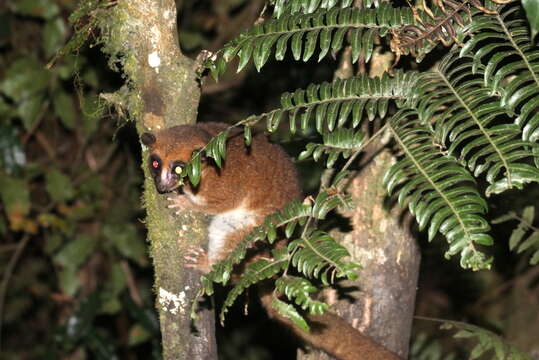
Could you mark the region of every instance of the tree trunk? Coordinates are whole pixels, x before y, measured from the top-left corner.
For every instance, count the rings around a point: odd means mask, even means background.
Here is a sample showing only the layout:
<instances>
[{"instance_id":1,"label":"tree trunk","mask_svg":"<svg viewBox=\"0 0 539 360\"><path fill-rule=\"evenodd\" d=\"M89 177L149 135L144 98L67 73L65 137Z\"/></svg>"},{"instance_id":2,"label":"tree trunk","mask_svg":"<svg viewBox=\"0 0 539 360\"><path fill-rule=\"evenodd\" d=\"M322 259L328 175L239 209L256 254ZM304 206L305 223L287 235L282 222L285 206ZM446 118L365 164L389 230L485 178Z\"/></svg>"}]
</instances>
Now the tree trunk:
<instances>
[{"instance_id":1,"label":"tree trunk","mask_svg":"<svg viewBox=\"0 0 539 360\"><path fill-rule=\"evenodd\" d=\"M119 0L116 4L97 15L103 42L103 50L110 56L109 63L113 69L120 68L127 78L126 84L117 93L102 96L126 110L135 122L139 133L195 122L200 94L200 89L195 73L194 62L181 54L178 41L175 0ZM147 211L146 222L151 255L155 269L156 306L159 313L164 359L217 359L213 311L203 310L195 323L196 331L191 330L190 307L199 285L199 275L195 272L184 268L183 254L188 244L203 244L206 238L204 220L201 215L187 212L177 216L166 207L166 195L159 195L156 191L147 166L147 149L143 148L143 166L145 178L144 205Z\"/></svg>"},{"instance_id":2,"label":"tree trunk","mask_svg":"<svg viewBox=\"0 0 539 360\"><path fill-rule=\"evenodd\" d=\"M382 184L382 179L386 171L391 165L393 158L389 152L382 152L362 170L351 183L349 190L357 207L345 216L351 219L353 229L351 233L332 234L351 252L353 259L359 262L362 266L359 279L354 282L343 282L343 288L352 290L345 294L354 300L339 299L336 291L329 291L326 295L326 299L337 313L350 322L353 326L405 359L407 358L414 308L420 257L417 245L410 232L409 220L403 220L402 210L397 206L389 210L384 209L384 203L387 193ZM303 360L314 360L331 359L325 354L314 351L302 356Z\"/></svg>"}]
</instances>

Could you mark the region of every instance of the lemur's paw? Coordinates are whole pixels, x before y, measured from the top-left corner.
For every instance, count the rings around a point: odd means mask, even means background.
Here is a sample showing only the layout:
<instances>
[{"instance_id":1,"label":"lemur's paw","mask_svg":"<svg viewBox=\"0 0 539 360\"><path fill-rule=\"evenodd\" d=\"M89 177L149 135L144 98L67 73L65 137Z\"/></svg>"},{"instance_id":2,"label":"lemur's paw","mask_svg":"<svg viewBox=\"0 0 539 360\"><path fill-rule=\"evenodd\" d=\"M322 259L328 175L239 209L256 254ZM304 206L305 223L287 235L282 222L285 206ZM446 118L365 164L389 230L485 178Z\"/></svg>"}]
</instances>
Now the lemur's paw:
<instances>
[{"instance_id":1,"label":"lemur's paw","mask_svg":"<svg viewBox=\"0 0 539 360\"><path fill-rule=\"evenodd\" d=\"M168 197L167 196L167 201L171 202L167 206L167 208L172 209L177 209L174 214L178 215L181 211L188 210L189 206L188 200L185 195L178 195L180 194Z\"/></svg>"},{"instance_id":2,"label":"lemur's paw","mask_svg":"<svg viewBox=\"0 0 539 360\"><path fill-rule=\"evenodd\" d=\"M211 267L209 261L208 253L203 249L199 246L192 245L188 248L184 257L185 262L186 260L185 267L188 268L196 269L205 274L211 272Z\"/></svg>"}]
</instances>

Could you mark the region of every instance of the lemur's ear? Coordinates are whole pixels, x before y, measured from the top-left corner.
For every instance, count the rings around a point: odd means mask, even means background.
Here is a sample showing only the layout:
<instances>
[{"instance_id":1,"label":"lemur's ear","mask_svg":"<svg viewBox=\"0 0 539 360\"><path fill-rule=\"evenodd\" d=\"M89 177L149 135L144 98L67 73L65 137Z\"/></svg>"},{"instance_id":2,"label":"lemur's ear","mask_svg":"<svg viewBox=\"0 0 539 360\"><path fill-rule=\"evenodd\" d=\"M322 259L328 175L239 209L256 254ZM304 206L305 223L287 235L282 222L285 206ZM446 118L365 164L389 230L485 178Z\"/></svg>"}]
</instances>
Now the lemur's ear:
<instances>
[{"instance_id":1,"label":"lemur's ear","mask_svg":"<svg viewBox=\"0 0 539 360\"><path fill-rule=\"evenodd\" d=\"M141 140L144 145L151 145L155 143L156 139L154 135L150 133L143 133L141 136Z\"/></svg>"}]
</instances>

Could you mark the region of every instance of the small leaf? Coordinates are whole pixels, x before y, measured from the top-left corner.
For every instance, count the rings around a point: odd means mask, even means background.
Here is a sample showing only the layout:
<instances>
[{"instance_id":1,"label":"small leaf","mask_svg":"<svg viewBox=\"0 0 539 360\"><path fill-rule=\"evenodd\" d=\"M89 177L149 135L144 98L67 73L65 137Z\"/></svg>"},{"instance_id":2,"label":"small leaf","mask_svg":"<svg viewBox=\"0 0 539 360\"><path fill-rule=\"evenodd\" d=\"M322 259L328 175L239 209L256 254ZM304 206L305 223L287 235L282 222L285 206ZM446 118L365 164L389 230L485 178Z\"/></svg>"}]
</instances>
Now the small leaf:
<instances>
[{"instance_id":1,"label":"small leaf","mask_svg":"<svg viewBox=\"0 0 539 360\"><path fill-rule=\"evenodd\" d=\"M89 256L93 251L97 243L96 239L88 235L80 234L74 239L66 244L54 258L54 262L64 267L69 267L76 269L86 261Z\"/></svg>"},{"instance_id":2,"label":"small leaf","mask_svg":"<svg viewBox=\"0 0 539 360\"><path fill-rule=\"evenodd\" d=\"M53 102L55 113L61 120L64 126L68 129L73 129L75 124L76 112L72 97L68 95L65 91L60 90L55 93L53 98Z\"/></svg>"},{"instance_id":3,"label":"small leaf","mask_svg":"<svg viewBox=\"0 0 539 360\"><path fill-rule=\"evenodd\" d=\"M15 216L18 217L24 216L28 214L30 210L30 195L27 183L24 179L18 178L13 178L3 174L0 177L0 194L3 206L9 217Z\"/></svg>"},{"instance_id":4,"label":"small leaf","mask_svg":"<svg viewBox=\"0 0 539 360\"><path fill-rule=\"evenodd\" d=\"M532 34L532 40L539 30L539 0L522 0L522 4L525 10L531 30Z\"/></svg>"},{"instance_id":5,"label":"small leaf","mask_svg":"<svg viewBox=\"0 0 539 360\"><path fill-rule=\"evenodd\" d=\"M103 235L108 244L112 244L122 256L126 257L136 262L140 265L143 266L147 264L146 251L146 245L144 239L138 234L137 230L133 224L126 223L124 224L105 224L103 227Z\"/></svg>"},{"instance_id":6,"label":"small leaf","mask_svg":"<svg viewBox=\"0 0 539 360\"><path fill-rule=\"evenodd\" d=\"M63 174L57 169L53 169L45 174L46 180L46 189L48 193L52 200L59 203L71 200L75 194L75 190L71 182L70 178Z\"/></svg>"},{"instance_id":7,"label":"small leaf","mask_svg":"<svg viewBox=\"0 0 539 360\"><path fill-rule=\"evenodd\" d=\"M65 37L67 33L67 28L62 17L57 17L49 21L48 20L43 29L43 46L47 57L53 56L61 47L64 41Z\"/></svg>"},{"instance_id":8,"label":"small leaf","mask_svg":"<svg viewBox=\"0 0 539 360\"><path fill-rule=\"evenodd\" d=\"M244 129L244 134L245 144L248 146L250 146L252 142L252 138L251 127L247 126Z\"/></svg>"},{"instance_id":9,"label":"small leaf","mask_svg":"<svg viewBox=\"0 0 539 360\"><path fill-rule=\"evenodd\" d=\"M306 332L310 332L310 328L305 320L297 311L294 306L286 303L274 297L272 301L272 306L278 313L287 318L291 320L301 329Z\"/></svg>"},{"instance_id":10,"label":"small leaf","mask_svg":"<svg viewBox=\"0 0 539 360\"><path fill-rule=\"evenodd\" d=\"M45 90L48 84L50 77L50 73L43 69L43 64L40 63L32 57L24 57L17 60L11 64L4 75L4 79L0 84L0 90L9 97L18 102L27 99L36 93Z\"/></svg>"}]
</instances>

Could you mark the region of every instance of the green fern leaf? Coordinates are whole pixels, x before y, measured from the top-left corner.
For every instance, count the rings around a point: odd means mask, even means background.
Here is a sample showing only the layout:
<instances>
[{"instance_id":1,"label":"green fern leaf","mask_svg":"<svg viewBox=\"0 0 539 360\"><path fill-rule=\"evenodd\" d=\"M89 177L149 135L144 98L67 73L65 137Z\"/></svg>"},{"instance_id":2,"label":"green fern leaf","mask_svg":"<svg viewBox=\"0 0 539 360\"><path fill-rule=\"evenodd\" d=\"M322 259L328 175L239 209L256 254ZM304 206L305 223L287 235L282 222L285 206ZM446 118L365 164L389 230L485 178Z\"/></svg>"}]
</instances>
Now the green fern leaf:
<instances>
[{"instance_id":1,"label":"green fern leaf","mask_svg":"<svg viewBox=\"0 0 539 360\"><path fill-rule=\"evenodd\" d=\"M530 265L536 265L539 261L539 228L533 226L535 219L535 206L527 206L523 211L521 216L520 216L513 212L493 220L493 223L500 223L513 220L518 220L519 222L517 226L513 231L509 239L509 249L518 253L521 253L531 249Z\"/></svg>"},{"instance_id":2,"label":"green fern leaf","mask_svg":"<svg viewBox=\"0 0 539 360\"><path fill-rule=\"evenodd\" d=\"M526 360L532 360L532 356L524 352L492 332L482 328L466 323L446 320L441 326L440 329L450 330L454 329L458 330L454 336L455 338L472 339L478 342L470 354L470 359L476 359L486 354L494 352L496 358L499 359Z\"/></svg>"},{"instance_id":3,"label":"green fern leaf","mask_svg":"<svg viewBox=\"0 0 539 360\"><path fill-rule=\"evenodd\" d=\"M283 120L288 118L291 129L296 129L295 121L299 118L301 129L305 131L310 127L310 121L314 119L315 126L318 132L322 133L329 132L345 127L351 119L351 128L357 128L365 117L372 121L376 116L383 117L387 114L390 100L401 106L408 102L412 104L415 98L412 91L419 77L417 73L411 72L396 71L392 77L386 74L379 78L370 78L365 75L344 80L337 79L331 83L312 84L306 89L298 89L291 93L285 93L281 95L281 107L266 113L250 117L239 122L252 126L256 121L266 120L268 131L275 131ZM340 137L350 139L351 133L339 132L333 137L327 136L328 147ZM356 138L360 133L355 133ZM315 151L314 147L310 155ZM321 153L325 150L317 150Z\"/></svg>"},{"instance_id":4,"label":"green fern leaf","mask_svg":"<svg viewBox=\"0 0 539 360\"><path fill-rule=\"evenodd\" d=\"M501 96L500 105L512 116L516 114L515 123L522 128L522 138L535 143L539 138L539 52L529 35L528 24L520 9L519 2L514 2L502 8L501 12L488 16L480 13L469 27L468 31L476 34L467 41L460 52L462 57L473 53L474 63L474 71L483 75L484 84L491 90L491 94Z\"/></svg>"},{"instance_id":5,"label":"green fern leaf","mask_svg":"<svg viewBox=\"0 0 539 360\"><path fill-rule=\"evenodd\" d=\"M321 8L311 14L298 14L282 16L278 19L271 19L254 26L226 45L219 51L216 59L207 62L207 66L212 72L213 76L217 79L224 69L221 59L228 63L236 56L239 56L238 72L242 70L252 58L258 71L262 68L269 58L271 52L275 52L276 60L282 60L287 50L289 41L294 59L308 61L315 51L317 41L320 49L318 60L319 62L330 50L334 53L340 50L343 46L345 34L350 30L355 30L354 35L361 40L356 40L351 43L356 62L360 54L364 55L365 59L369 59L373 49L375 38L386 36L390 29L396 29L404 25L413 25L415 21L412 11L408 8L393 8L388 4L383 3L378 9L337 8L329 5L325 8Z\"/></svg>"},{"instance_id":6,"label":"green fern leaf","mask_svg":"<svg viewBox=\"0 0 539 360\"><path fill-rule=\"evenodd\" d=\"M284 302L274 297L272 301L272 307L283 316L291 320L301 329L306 332L310 332L310 327L302 316L296 310L293 305Z\"/></svg>"},{"instance_id":7,"label":"green fern leaf","mask_svg":"<svg viewBox=\"0 0 539 360\"><path fill-rule=\"evenodd\" d=\"M325 233L320 231L315 231L312 235L300 238L289 243L288 248L292 254L292 265L298 269L298 271L311 278L320 278L324 284L334 283L335 278L346 278L352 280L357 278L357 270L359 266L358 263L346 262L342 259L350 255L347 250L336 242L332 237Z\"/></svg>"},{"instance_id":8,"label":"green fern leaf","mask_svg":"<svg viewBox=\"0 0 539 360\"><path fill-rule=\"evenodd\" d=\"M317 197L313 204L303 204L296 200L291 202L280 211L267 217L262 225L256 228L242 240L230 254L223 260L214 265L211 272L203 276L204 281L208 283L215 282L226 284L230 278L234 266L239 263L244 259L248 249L252 247L256 242L264 241L273 242L276 237L276 229L281 228L285 228L285 236L288 238L293 235L294 230L297 225L304 226L308 218L322 219L330 211L340 206L351 208L351 198L348 196L343 196L339 194L329 195L322 191ZM208 291L213 289L208 286Z\"/></svg>"},{"instance_id":9,"label":"green fern leaf","mask_svg":"<svg viewBox=\"0 0 539 360\"><path fill-rule=\"evenodd\" d=\"M212 271L203 277L209 282L216 282L226 284L230 278L234 265L238 264L244 259L248 249L252 247L256 242L263 241L270 238L275 237L270 234L276 234L274 229L285 227L285 236L292 236L293 232L292 225L295 229L295 225L303 226L308 218L312 217L312 205L308 204L303 204L295 199L279 212L267 217L262 225L256 228L241 241L234 250L227 258L214 265Z\"/></svg>"},{"instance_id":10,"label":"green fern leaf","mask_svg":"<svg viewBox=\"0 0 539 360\"><path fill-rule=\"evenodd\" d=\"M277 291L286 295L288 299L293 301L304 310L308 310L310 314L322 314L330 307L325 303L311 299L311 295L317 291L316 287L311 284L308 280L298 277L286 275L276 280L275 285Z\"/></svg>"},{"instance_id":11,"label":"green fern leaf","mask_svg":"<svg viewBox=\"0 0 539 360\"><path fill-rule=\"evenodd\" d=\"M462 267L475 269L488 268L491 261L476 248L477 244L490 245L493 239L487 234L490 227L482 215L487 211L487 205L473 185L475 181L471 174L452 157L442 155L432 143L432 134L429 128L422 125L416 111L408 109L402 109L394 116L389 124L395 140L404 154L404 158L390 168L384 178L384 182L390 194L399 186L399 202L402 207L407 199L411 214L417 219L421 230L428 225L429 240L433 239L437 232L441 232L447 239L450 245L449 249L446 253L447 257L460 253Z\"/></svg>"},{"instance_id":12,"label":"green fern leaf","mask_svg":"<svg viewBox=\"0 0 539 360\"><path fill-rule=\"evenodd\" d=\"M272 250L272 259L261 258L254 262L247 265L242 275L238 281L228 293L226 298L222 306L220 314L220 319L222 324L224 323L224 319L226 314L237 298L250 286L273 276L286 269L288 262L288 256L286 248L276 249L278 248Z\"/></svg>"},{"instance_id":13,"label":"green fern leaf","mask_svg":"<svg viewBox=\"0 0 539 360\"><path fill-rule=\"evenodd\" d=\"M312 156L317 161L322 152L328 156L326 164L327 168L333 167L340 154L345 159L349 157L353 151L360 149L363 145L364 135L361 130L355 131L352 129L341 128L323 135L323 144L319 144L311 143L307 144L306 149L298 156L298 160L304 160ZM312 153L318 153L315 157Z\"/></svg>"},{"instance_id":14,"label":"green fern leaf","mask_svg":"<svg viewBox=\"0 0 539 360\"><path fill-rule=\"evenodd\" d=\"M419 82L417 108L423 123L430 121L434 122L435 142L444 146L448 145L448 153L459 157L473 172L476 177L485 172L487 181L491 184L486 191L487 196L494 193L499 193L515 187L521 190L525 183L539 181L539 169L530 164L533 158L531 150L538 145L521 139L518 125L498 123L506 116L505 110L500 105L500 100L489 93L488 89L483 87L480 77L473 74L473 59L468 57L458 58L456 52L452 52L441 61L435 72L425 74Z\"/></svg>"},{"instance_id":15,"label":"green fern leaf","mask_svg":"<svg viewBox=\"0 0 539 360\"><path fill-rule=\"evenodd\" d=\"M271 2L274 6L273 17L276 18L280 18L284 14L294 14L299 13L306 14L310 14L314 12L319 9L324 9L328 10L338 6L342 8L347 8L352 4L353 0L276 0Z\"/></svg>"}]
</instances>

